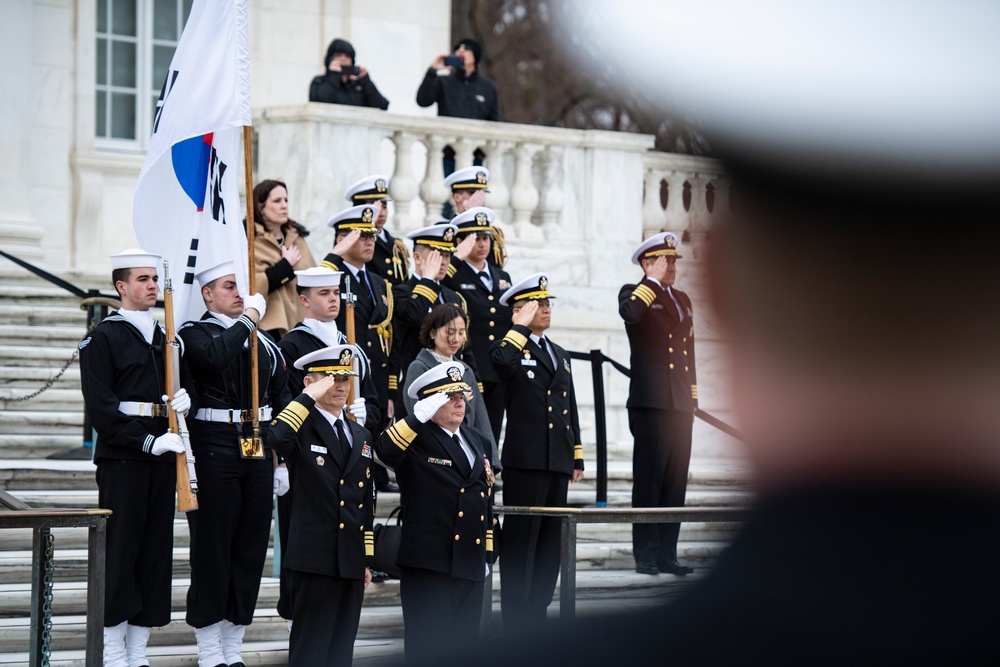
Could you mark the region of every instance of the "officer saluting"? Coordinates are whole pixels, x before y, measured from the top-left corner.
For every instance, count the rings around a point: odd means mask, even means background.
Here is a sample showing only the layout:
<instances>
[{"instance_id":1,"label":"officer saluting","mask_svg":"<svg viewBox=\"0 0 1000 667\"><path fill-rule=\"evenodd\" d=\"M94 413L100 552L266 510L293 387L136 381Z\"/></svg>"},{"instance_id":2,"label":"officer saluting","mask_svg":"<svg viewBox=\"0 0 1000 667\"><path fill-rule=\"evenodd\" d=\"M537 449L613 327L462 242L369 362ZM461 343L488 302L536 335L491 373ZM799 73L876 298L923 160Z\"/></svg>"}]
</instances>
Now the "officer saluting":
<instances>
[{"instance_id":1,"label":"officer saluting","mask_svg":"<svg viewBox=\"0 0 1000 667\"><path fill-rule=\"evenodd\" d=\"M395 470L401 489L403 528L397 563L401 568L400 594L403 611L406 660L433 660L445 646L475 656L486 578L492 551L492 513L494 476L489 458L490 442L486 436L462 424L466 406L464 392L471 390L463 378L461 365L449 361L431 368L413 381L407 393L417 399L413 413L386 430L375 444L378 456Z\"/></svg>"},{"instance_id":2,"label":"officer saluting","mask_svg":"<svg viewBox=\"0 0 1000 667\"><path fill-rule=\"evenodd\" d=\"M347 419L345 407L356 353L355 346L339 345L320 349L296 360L295 367L304 373L304 391L277 416L269 433L269 442L286 459L290 474L293 500L287 549L283 564L290 571L293 618L289 649L289 665L350 665L362 607L363 592L371 580L370 568L374 555L372 457L373 436L366 428Z\"/></svg>"},{"instance_id":3,"label":"officer saluting","mask_svg":"<svg viewBox=\"0 0 1000 667\"><path fill-rule=\"evenodd\" d=\"M349 187L345 194L345 198L354 205L372 204L377 211L373 221L376 230L374 254L366 266L370 273L386 280L392 285L405 281L409 274L409 254L403 241L393 236L385 227L388 215L388 205L391 200L388 193L388 179L382 175L374 175L360 180Z\"/></svg>"},{"instance_id":4,"label":"officer saluting","mask_svg":"<svg viewBox=\"0 0 1000 667\"><path fill-rule=\"evenodd\" d=\"M239 295L233 263L227 262L196 274L207 310L200 321L187 323L180 328L201 407L189 425L199 481L199 510L187 514L191 535L191 583L187 598L187 623L195 628L200 667L242 664L241 649L245 626L252 622L270 531L274 470L273 458L265 437L272 404L287 404L285 363L277 346L266 332L258 331L258 373L260 440L252 439L252 403L248 338L265 311L265 298L258 293L244 299Z\"/></svg>"},{"instance_id":5,"label":"officer saluting","mask_svg":"<svg viewBox=\"0 0 1000 667\"><path fill-rule=\"evenodd\" d=\"M631 348L631 380L627 405L630 429L634 438L633 469L633 507L680 507L684 505L691 446L694 411L697 406L697 391L692 304L687 294L673 288L676 272L675 261L680 258L677 237L668 231L648 238L633 252L632 263L642 267L644 276L640 283L623 285L619 295L619 312L624 321ZM633 545L637 572L655 575L662 572L683 576L694 570L677 562L678 523L665 524L634 524Z\"/></svg>"},{"instance_id":6,"label":"officer saluting","mask_svg":"<svg viewBox=\"0 0 1000 667\"><path fill-rule=\"evenodd\" d=\"M104 649L104 664L113 667L146 664L145 650L151 627L169 624L175 488L175 454L185 450L180 437L168 431L164 370L165 333L150 311L157 301L159 256L132 248L112 257L112 282L121 299L121 309L98 324L80 344L81 387L89 417L98 435L94 450L100 507L114 511L107 524L107 544ZM185 415L192 404L184 388L177 388L170 406ZM182 384L190 384L186 364L181 366Z\"/></svg>"},{"instance_id":7,"label":"officer saluting","mask_svg":"<svg viewBox=\"0 0 1000 667\"><path fill-rule=\"evenodd\" d=\"M508 417L503 448L504 501L505 505L564 507L567 503L568 483L583 480L584 465L577 408L569 355L544 335L551 323L551 298L548 277L540 272L512 286L499 301L511 306L513 326L491 350L491 361L503 385ZM508 516L503 523L504 550L500 562L502 610L505 630L538 628L546 623L546 610L552 599L560 565L560 524L557 518Z\"/></svg>"},{"instance_id":8,"label":"officer saluting","mask_svg":"<svg viewBox=\"0 0 1000 667\"><path fill-rule=\"evenodd\" d=\"M450 222L458 228L456 238L459 242L442 283L464 296L469 312L469 340L473 355L479 362L476 370L495 441L499 441L504 410L502 389L499 384L499 378L488 360L490 349L495 341L503 337L511 326L511 312L509 307L500 304L501 296L511 287L511 277L506 271L487 261L490 254L495 214L491 209L484 207L473 207L459 214ZM471 237L475 243L470 247L461 243Z\"/></svg>"}]
</instances>

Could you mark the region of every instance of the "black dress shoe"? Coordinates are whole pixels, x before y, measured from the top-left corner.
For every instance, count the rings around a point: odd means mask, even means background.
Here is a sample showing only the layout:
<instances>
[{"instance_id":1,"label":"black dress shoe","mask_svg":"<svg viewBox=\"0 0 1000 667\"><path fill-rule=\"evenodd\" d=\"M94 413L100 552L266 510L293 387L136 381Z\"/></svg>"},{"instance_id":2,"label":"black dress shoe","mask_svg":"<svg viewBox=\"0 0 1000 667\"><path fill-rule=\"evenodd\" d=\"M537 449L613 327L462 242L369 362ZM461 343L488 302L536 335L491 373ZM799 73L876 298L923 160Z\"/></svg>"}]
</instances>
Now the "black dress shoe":
<instances>
[{"instance_id":1,"label":"black dress shoe","mask_svg":"<svg viewBox=\"0 0 1000 667\"><path fill-rule=\"evenodd\" d=\"M388 573L383 571L371 570L371 574L372 582L379 582L387 580L391 578L391 577Z\"/></svg>"},{"instance_id":2,"label":"black dress shoe","mask_svg":"<svg viewBox=\"0 0 1000 667\"><path fill-rule=\"evenodd\" d=\"M649 562L640 562L636 564L635 570L637 573L651 575L659 575L660 570L655 563Z\"/></svg>"},{"instance_id":3,"label":"black dress shoe","mask_svg":"<svg viewBox=\"0 0 1000 667\"><path fill-rule=\"evenodd\" d=\"M678 561L674 560L659 566L659 570L660 572L672 574L678 576L684 576L693 573L694 569L690 567L681 565Z\"/></svg>"},{"instance_id":4,"label":"black dress shoe","mask_svg":"<svg viewBox=\"0 0 1000 667\"><path fill-rule=\"evenodd\" d=\"M376 486L377 491L382 492L393 493L397 493L401 490L398 485L390 481L383 483Z\"/></svg>"}]
</instances>

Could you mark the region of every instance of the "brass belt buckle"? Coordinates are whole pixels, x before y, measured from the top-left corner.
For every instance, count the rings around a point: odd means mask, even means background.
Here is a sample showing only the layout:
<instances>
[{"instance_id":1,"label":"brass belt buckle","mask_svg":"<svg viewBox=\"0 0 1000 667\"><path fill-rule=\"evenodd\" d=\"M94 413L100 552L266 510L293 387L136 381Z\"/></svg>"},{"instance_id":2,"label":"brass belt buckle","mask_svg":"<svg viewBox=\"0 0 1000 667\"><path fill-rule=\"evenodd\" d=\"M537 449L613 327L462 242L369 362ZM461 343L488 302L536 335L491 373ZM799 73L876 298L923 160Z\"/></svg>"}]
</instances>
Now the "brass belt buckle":
<instances>
[{"instance_id":1,"label":"brass belt buckle","mask_svg":"<svg viewBox=\"0 0 1000 667\"><path fill-rule=\"evenodd\" d=\"M246 438L240 437L240 450L241 458L246 459L263 459L264 457L261 439L258 437L252 437Z\"/></svg>"}]
</instances>

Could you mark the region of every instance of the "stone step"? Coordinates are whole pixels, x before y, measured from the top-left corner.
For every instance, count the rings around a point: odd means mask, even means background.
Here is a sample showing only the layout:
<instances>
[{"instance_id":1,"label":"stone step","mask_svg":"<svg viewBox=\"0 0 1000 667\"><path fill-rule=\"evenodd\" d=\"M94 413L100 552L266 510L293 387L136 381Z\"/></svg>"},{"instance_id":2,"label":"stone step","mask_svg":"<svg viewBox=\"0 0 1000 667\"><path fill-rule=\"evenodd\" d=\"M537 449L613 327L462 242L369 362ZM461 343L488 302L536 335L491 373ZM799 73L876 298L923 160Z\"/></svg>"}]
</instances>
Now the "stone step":
<instances>
[{"instance_id":1,"label":"stone step","mask_svg":"<svg viewBox=\"0 0 1000 667\"><path fill-rule=\"evenodd\" d=\"M0 321L10 325L58 325L63 326L76 325L80 327L81 334L85 332L86 320L86 312L79 309L79 306L59 305L41 305L32 303L6 302L0 302Z\"/></svg>"},{"instance_id":2,"label":"stone step","mask_svg":"<svg viewBox=\"0 0 1000 667\"><path fill-rule=\"evenodd\" d=\"M82 433L83 420L83 411L15 410L2 410L0 414L0 430L9 435L23 434L30 435L59 434L66 434L70 432Z\"/></svg>"},{"instance_id":3,"label":"stone step","mask_svg":"<svg viewBox=\"0 0 1000 667\"><path fill-rule=\"evenodd\" d=\"M4 344L0 344L0 365L4 366L53 367L58 370L73 356L77 349L76 345L65 345L45 347L6 344L6 340Z\"/></svg>"},{"instance_id":4,"label":"stone step","mask_svg":"<svg viewBox=\"0 0 1000 667\"><path fill-rule=\"evenodd\" d=\"M40 394L27 400L16 401L39 390L44 383L39 382L36 387L0 387L0 411L22 412L27 411L60 410L83 411L84 407L83 395L79 387L65 387L63 382L59 381L51 387Z\"/></svg>"},{"instance_id":5,"label":"stone step","mask_svg":"<svg viewBox=\"0 0 1000 667\"><path fill-rule=\"evenodd\" d=\"M86 332L85 326L45 325L27 326L5 323L0 325L0 338L5 344L28 347L39 347L64 345L75 346L83 339Z\"/></svg>"},{"instance_id":6,"label":"stone step","mask_svg":"<svg viewBox=\"0 0 1000 667\"><path fill-rule=\"evenodd\" d=\"M8 365L0 363L0 387L28 388L32 390L38 389L47 381L55 376L69 358L68 354L61 363L36 366L22 365ZM70 365L57 382L56 386L63 388L80 388L80 372L78 362Z\"/></svg>"},{"instance_id":7,"label":"stone step","mask_svg":"<svg viewBox=\"0 0 1000 667\"><path fill-rule=\"evenodd\" d=\"M41 435L23 434L0 434L0 455L5 459L11 459L16 457L21 460L44 460L49 455L80 447L83 441L82 427L76 430L68 427L59 433Z\"/></svg>"}]
</instances>

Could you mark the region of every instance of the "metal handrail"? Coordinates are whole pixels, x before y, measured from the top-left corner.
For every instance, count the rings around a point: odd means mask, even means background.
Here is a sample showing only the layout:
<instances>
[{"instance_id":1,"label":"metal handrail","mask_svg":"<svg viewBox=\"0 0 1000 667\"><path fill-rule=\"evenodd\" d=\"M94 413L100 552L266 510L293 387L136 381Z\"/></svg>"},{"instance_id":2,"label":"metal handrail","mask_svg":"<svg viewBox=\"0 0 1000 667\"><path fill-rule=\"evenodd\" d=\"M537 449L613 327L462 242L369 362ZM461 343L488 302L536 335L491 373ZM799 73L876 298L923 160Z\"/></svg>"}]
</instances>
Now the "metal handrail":
<instances>
[{"instance_id":1,"label":"metal handrail","mask_svg":"<svg viewBox=\"0 0 1000 667\"><path fill-rule=\"evenodd\" d=\"M497 514L559 518L561 528L560 553L561 566L560 583L560 620L571 621L575 617L577 524L614 523L680 523L694 521L710 523L723 522L740 522L746 520L750 512L749 508L732 507L626 508L577 508L506 506L498 505L493 509Z\"/></svg>"},{"instance_id":2,"label":"metal handrail","mask_svg":"<svg viewBox=\"0 0 1000 667\"><path fill-rule=\"evenodd\" d=\"M54 541L50 529L58 527L88 527L87 639L85 663L88 667L97 667L102 664L106 562L106 545L107 521L112 511L104 509L76 509L32 508L5 491L0 490L0 503L8 510L0 510L0 529L29 528L33 530L32 557L31 609L29 639L29 666L36 667L49 664L51 629L51 599L54 565Z\"/></svg>"}]
</instances>

